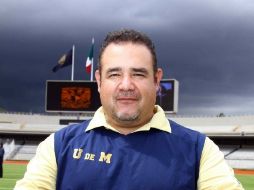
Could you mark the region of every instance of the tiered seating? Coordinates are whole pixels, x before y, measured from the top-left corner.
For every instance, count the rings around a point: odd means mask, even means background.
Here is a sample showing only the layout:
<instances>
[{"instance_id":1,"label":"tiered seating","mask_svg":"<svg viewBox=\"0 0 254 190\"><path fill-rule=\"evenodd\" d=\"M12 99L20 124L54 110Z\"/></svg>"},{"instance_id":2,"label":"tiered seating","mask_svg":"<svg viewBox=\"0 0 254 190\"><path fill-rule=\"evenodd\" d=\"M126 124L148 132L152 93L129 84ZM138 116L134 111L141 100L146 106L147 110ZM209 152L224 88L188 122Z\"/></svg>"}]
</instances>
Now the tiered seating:
<instances>
[{"instance_id":1,"label":"tiered seating","mask_svg":"<svg viewBox=\"0 0 254 190\"><path fill-rule=\"evenodd\" d=\"M219 147L221 152L223 153L225 157L229 154L233 152L234 151L238 150L239 149L239 145L224 145Z\"/></svg>"},{"instance_id":2,"label":"tiered seating","mask_svg":"<svg viewBox=\"0 0 254 190\"><path fill-rule=\"evenodd\" d=\"M249 169L254 169L254 147L252 146L246 146L239 149L226 157L226 159L230 165L234 166L234 168Z\"/></svg>"},{"instance_id":3,"label":"tiered seating","mask_svg":"<svg viewBox=\"0 0 254 190\"><path fill-rule=\"evenodd\" d=\"M32 158L35 154L36 153L37 145L22 145L18 151L12 159L13 160L31 160Z\"/></svg>"},{"instance_id":4,"label":"tiered seating","mask_svg":"<svg viewBox=\"0 0 254 190\"><path fill-rule=\"evenodd\" d=\"M8 123L1 123L0 126L0 133L4 133L21 134L50 134L64 127L65 127L65 125L49 124L26 124Z\"/></svg>"},{"instance_id":5,"label":"tiered seating","mask_svg":"<svg viewBox=\"0 0 254 190\"><path fill-rule=\"evenodd\" d=\"M246 116L207 117L184 117L167 114L167 117L186 127L202 132L211 138L215 137L214 140L219 139L220 148L229 164L234 168L249 169L254 169L254 115ZM63 120L71 121L80 120L86 120L91 118L93 114L71 115L57 114L49 115L45 114L21 113L0 113L0 138L3 133L3 139L11 138L10 139L15 138L15 143L5 143L6 149L5 159L26 160L30 160L34 155L36 151L36 148L42 139L52 133L66 126ZM234 138L235 145L230 144ZM30 138L35 136L33 135L37 135L36 138ZM34 142L30 142L28 141L34 140ZM243 138L243 141L238 140ZM19 138L22 136L26 138ZM16 141L20 140L20 142Z\"/></svg>"}]
</instances>

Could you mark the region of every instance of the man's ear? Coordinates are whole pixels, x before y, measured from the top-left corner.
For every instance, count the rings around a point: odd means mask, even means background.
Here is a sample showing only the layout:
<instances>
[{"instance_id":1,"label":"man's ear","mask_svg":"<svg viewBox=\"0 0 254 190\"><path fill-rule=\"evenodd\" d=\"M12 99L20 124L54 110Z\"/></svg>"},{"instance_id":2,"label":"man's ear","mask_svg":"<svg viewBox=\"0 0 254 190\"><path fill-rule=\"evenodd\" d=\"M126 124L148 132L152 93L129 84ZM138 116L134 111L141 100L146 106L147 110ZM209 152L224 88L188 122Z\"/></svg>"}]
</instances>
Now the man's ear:
<instances>
[{"instance_id":1,"label":"man's ear","mask_svg":"<svg viewBox=\"0 0 254 190\"><path fill-rule=\"evenodd\" d=\"M158 68L156 73L155 74L155 81L156 79L155 83L156 81L156 86L159 87L160 86L160 82L163 76L163 70L160 68Z\"/></svg>"},{"instance_id":2,"label":"man's ear","mask_svg":"<svg viewBox=\"0 0 254 190\"><path fill-rule=\"evenodd\" d=\"M98 88L98 92L100 92L101 78L99 70L96 70L95 72L95 76Z\"/></svg>"}]
</instances>

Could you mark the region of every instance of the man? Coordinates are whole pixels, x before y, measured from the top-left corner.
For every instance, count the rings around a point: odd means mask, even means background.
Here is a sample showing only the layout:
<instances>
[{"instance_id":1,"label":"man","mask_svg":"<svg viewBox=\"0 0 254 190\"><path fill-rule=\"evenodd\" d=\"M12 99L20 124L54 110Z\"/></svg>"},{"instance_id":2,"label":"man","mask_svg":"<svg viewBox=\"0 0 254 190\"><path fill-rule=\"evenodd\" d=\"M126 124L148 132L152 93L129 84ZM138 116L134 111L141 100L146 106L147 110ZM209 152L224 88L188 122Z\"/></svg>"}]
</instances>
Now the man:
<instances>
[{"instance_id":1,"label":"man","mask_svg":"<svg viewBox=\"0 0 254 190\"><path fill-rule=\"evenodd\" d=\"M43 142L39 146L35 156L28 165L26 174L23 179L17 182L15 190L27 189L117 189L131 189L135 190L144 189L172 189L177 190L200 189L243 189L235 178L232 170L226 163L221 152L211 140L200 133L183 127L167 119L162 109L155 105L156 95L162 75L162 70L158 68L155 51L153 44L146 35L133 30L121 30L108 34L102 45L99 57L99 64L95 74L102 105L96 112L91 121L86 121L81 124L76 124L63 129L51 135Z\"/></svg>"},{"instance_id":2,"label":"man","mask_svg":"<svg viewBox=\"0 0 254 190\"><path fill-rule=\"evenodd\" d=\"M3 147L3 143L1 141L0 143L0 178L4 177L3 176L3 166L4 154L5 152Z\"/></svg>"}]
</instances>

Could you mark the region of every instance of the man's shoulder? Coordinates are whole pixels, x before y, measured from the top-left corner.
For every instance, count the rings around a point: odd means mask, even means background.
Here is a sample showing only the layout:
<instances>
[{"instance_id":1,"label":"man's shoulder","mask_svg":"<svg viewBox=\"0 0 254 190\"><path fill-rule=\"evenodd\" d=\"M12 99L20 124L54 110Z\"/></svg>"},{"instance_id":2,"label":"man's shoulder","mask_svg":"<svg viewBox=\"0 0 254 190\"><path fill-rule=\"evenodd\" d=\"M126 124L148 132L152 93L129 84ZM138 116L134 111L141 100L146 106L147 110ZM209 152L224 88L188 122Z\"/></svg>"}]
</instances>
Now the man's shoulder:
<instances>
[{"instance_id":1,"label":"man's shoulder","mask_svg":"<svg viewBox=\"0 0 254 190\"><path fill-rule=\"evenodd\" d=\"M56 132L55 133L55 138L58 137L65 138L67 136L75 136L80 134L84 132L85 132L85 131L87 127L90 122L90 120L86 120L82 122L83 123L72 124L65 127Z\"/></svg>"},{"instance_id":2,"label":"man's shoulder","mask_svg":"<svg viewBox=\"0 0 254 190\"><path fill-rule=\"evenodd\" d=\"M202 141L204 141L206 137L206 135L198 131L193 130L182 125L172 120L169 120L170 125L171 129L171 133L176 136L180 138L182 138L186 140L196 141L198 139L202 139Z\"/></svg>"},{"instance_id":3,"label":"man's shoulder","mask_svg":"<svg viewBox=\"0 0 254 190\"><path fill-rule=\"evenodd\" d=\"M85 134L85 131L90 121L91 120L87 120L81 123L75 124L74 124L67 126L54 133L54 147L57 160L58 158L59 152L61 151L61 147L65 147L72 139L75 139L80 136Z\"/></svg>"}]
</instances>

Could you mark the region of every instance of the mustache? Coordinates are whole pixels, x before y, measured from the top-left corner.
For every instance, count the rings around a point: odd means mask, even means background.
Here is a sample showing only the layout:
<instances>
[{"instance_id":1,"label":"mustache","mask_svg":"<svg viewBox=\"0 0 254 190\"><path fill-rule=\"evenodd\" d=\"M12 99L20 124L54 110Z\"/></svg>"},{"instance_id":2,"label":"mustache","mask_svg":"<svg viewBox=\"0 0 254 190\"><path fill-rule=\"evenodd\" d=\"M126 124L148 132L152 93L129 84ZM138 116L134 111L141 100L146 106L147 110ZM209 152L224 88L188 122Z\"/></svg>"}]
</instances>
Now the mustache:
<instances>
[{"instance_id":1,"label":"mustache","mask_svg":"<svg viewBox=\"0 0 254 190\"><path fill-rule=\"evenodd\" d=\"M136 92L132 91L123 91L119 92L116 96L115 95L116 99L125 98L131 98L138 99L139 97L139 96Z\"/></svg>"}]
</instances>

